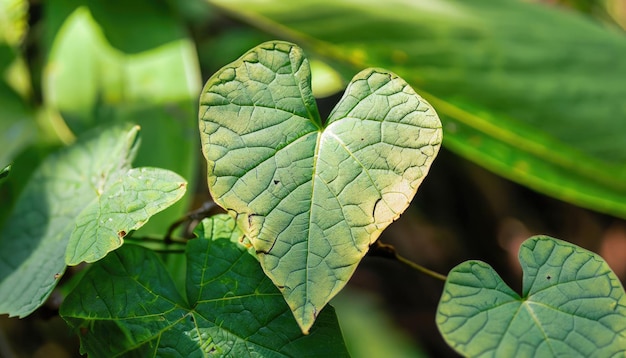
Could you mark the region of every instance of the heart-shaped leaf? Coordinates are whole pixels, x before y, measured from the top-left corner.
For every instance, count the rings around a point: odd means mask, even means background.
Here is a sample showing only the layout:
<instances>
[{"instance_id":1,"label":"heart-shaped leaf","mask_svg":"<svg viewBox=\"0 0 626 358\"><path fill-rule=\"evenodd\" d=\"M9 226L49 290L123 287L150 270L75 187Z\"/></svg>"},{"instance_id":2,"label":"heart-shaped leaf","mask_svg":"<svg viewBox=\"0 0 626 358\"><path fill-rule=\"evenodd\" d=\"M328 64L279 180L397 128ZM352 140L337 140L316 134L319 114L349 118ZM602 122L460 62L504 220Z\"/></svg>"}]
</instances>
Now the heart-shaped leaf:
<instances>
[{"instance_id":1,"label":"heart-shaped leaf","mask_svg":"<svg viewBox=\"0 0 626 358\"><path fill-rule=\"evenodd\" d=\"M608 357L623 356L626 351L626 295L620 281L602 258L595 254L569 243L544 236L537 236L526 240L520 248L519 257L524 272L522 297L508 287L490 266L480 261L467 261L454 268L448 276L437 312L437 325L447 343L464 356L515 357Z\"/></svg>"},{"instance_id":2,"label":"heart-shaped leaf","mask_svg":"<svg viewBox=\"0 0 626 358\"><path fill-rule=\"evenodd\" d=\"M285 42L269 42L258 46L216 73L206 84L201 97L200 124L203 152L207 160L209 189L216 202L233 214L258 253L263 269L282 292L305 334L323 307L348 281L359 262L382 231L406 209L427 172L440 146L442 135L440 122L434 110L398 76L380 69L368 69L356 75L325 124L321 121L311 89L309 64L299 47Z\"/></svg>"},{"instance_id":3,"label":"heart-shaped leaf","mask_svg":"<svg viewBox=\"0 0 626 358\"><path fill-rule=\"evenodd\" d=\"M81 351L92 357L136 356L147 357L164 356L197 357L217 356L224 357L319 357L324 356L343 357L348 356L337 319L331 306L324 310L309 336L303 336L281 294L263 272L254 254L238 241L243 238L233 219L224 214L202 221L197 232L200 237L188 242L186 249L187 264L186 295L180 294L165 267L153 251L134 245L126 245L92 266L78 285L67 297L61 308L61 315L74 328L80 331Z\"/></svg>"},{"instance_id":4,"label":"heart-shaped leaf","mask_svg":"<svg viewBox=\"0 0 626 358\"><path fill-rule=\"evenodd\" d=\"M81 138L74 144L48 157L35 171L26 185L0 234L0 313L23 316L28 315L43 303L52 291L65 270L67 256L71 265L85 260L95 261L121 245L123 235L147 222L150 216L177 201L185 192L186 184L183 178L167 170L146 168L130 169L131 163L138 145L138 127L127 124L93 132Z\"/></svg>"}]
</instances>

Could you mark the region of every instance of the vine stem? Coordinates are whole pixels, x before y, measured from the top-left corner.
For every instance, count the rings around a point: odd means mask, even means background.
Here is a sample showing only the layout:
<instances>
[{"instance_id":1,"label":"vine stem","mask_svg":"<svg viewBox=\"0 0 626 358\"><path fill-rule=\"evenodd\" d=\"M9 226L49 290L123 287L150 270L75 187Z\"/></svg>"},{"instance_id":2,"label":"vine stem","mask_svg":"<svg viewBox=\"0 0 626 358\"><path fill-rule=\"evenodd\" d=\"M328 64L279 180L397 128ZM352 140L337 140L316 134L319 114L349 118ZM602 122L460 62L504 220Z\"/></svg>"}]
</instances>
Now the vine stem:
<instances>
[{"instance_id":1,"label":"vine stem","mask_svg":"<svg viewBox=\"0 0 626 358\"><path fill-rule=\"evenodd\" d=\"M436 279L446 282L447 276L444 275L429 269L410 260L398 254L395 248L391 245L381 243L377 241L369 248L368 255L374 256L378 256L387 258L394 259L416 270Z\"/></svg>"},{"instance_id":2,"label":"vine stem","mask_svg":"<svg viewBox=\"0 0 626 358\"><path fill-rule=\"evenodd\" d=\"M447 276L434 271L429 269L414 262L396 253L395 258L400 262L406 265L427 275L445 282L447 280Z\"/></svg>"}]
</instances>

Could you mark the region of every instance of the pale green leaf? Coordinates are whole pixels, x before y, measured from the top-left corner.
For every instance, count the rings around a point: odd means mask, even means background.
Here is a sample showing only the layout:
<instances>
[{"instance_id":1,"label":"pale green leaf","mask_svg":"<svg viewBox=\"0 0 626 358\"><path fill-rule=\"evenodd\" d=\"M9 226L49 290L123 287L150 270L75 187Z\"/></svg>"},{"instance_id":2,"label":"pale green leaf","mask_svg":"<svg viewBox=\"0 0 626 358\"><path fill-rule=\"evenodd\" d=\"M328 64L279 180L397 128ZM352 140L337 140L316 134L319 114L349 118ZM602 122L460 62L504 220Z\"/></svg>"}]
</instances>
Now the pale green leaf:
<instances>
[{"instance_id":1,"label":"pale green leaf","mask_svg":"<svg viewBox=\"0 0 626 358\"><path fill-rule=\"evenodd\" d=\"M26 185L0 233L0 313L23 316L30 314L46 300L66 268L65 259L68 243L73 232L77 240L91 242L96 234L105 230L98 228L78 238L76 223L86 224L89 218L97 225L104 224L106 228L123 228L140 226L142 222L132 222L136 208L131 207L138 199L125 194L121 197L126 205L120 204L120 210L128 210L131 215L127 218L123 215L113 216L113 220L101 223L99 218L91 216L94 205L99 205L104 194L111 195L119 193L114 188L127 182L126 175L137 172L129 168L138 144L138 127L127 125L92 133L49 157L37 168ZM177 195L163 194L172 203L185 191L184 180L176 175L168 174L171 190ZM151 202L145 214L156 211ZM144 222L148 218L142 215L138 219Z\"/></svg>"},{"instance_id":2,"label":"pale green leaf","mask_svg":"<svg viewBox=\"0 0 626 358\"><path fill-rule=\"evenodd\" d=\"M626 218L626 151L623 144L626 140L626 108L623 104L626 93L626 60L626 41L623 33L597 23L581 15L552 6L516 0L379 1L327 0L305 0L299 1L209 0L233 15L279 36L297 41L316 53L337 60L337 68L361 68L371 66L388 68L404 78L433 105L441 116L446 134L444 145L465 157L503 176L544 193L575 204Z\"/></svg>"},{"instance_id":3,"label":"pale green leaf","mask_svg":"<svg viewBox=\"0 0 626 358\"><path fill-rule=\"evenodd\" d=\"M145 104L147 103L155 105L189 99L196 96L199 88L199 75L193 45L190 40L185 38L173 39L146 49L144 44L135 42L124 42L130 47L141 47L142 51L138 53L123 52L112 46L105 36L105 31L92 15L91 8L87 6L80 6L64 18L52 45L45 75L44 95L47 103L65 113L70 121L70 125L80 130L80 126L93 122L97 119L90 111L99 106L108 105L113 107ZM116 13L102 9L98 19L112 21ZM151 26L150 20L155 14L147 18L138 18L136 25L143 25L142 20L146 20L145 26ZM125 15L125 10L122 5L118 12Z\"/></svg>"},{"instance_id":4,"label":"pale green leaf","mask_svg":"<svg viewBox=\"0 0 626 358\"><path fill-rule=\"evenodd\" d=\"M626 294L619 280L602 258L595 254L569 243L544 236L536 236L525 241L520 248L519 257L524 272L522 293L521 297L504 283L498 274L487 264L480 261L467 261L452 269L446 282L437 313L437 324L446 342L461 354L473 357L613 357L626 355Z\"/></svg>"},{"instance_id":5,"label":"pale green leaf","mask_svg":"<svg viewBox=\"0 0 626 358\"><path fill-rule=\"evenodd\" d=\"M263 272L254 255L240 241L243 237L234 220L226 215L220 215L203 221L196 232L201 236L188 242L186 249L187 264L186 291L184 295L179 292L163 264L154 252L138 246L126 245L92 266L73 292L68 295L61 308L61 316L80 333L82 352L92 357L132 356L229 357L321 357L325 356L340 357L348 356L332 306L320 313L320 318L308 336L303 336L282 296Z\"/></svg>"},{"instance_id":6,"label":"pale green leaf","mask_svg":"<svg viewBox=\"0 0 626 358\"><path fill-rule=\"evenodd\" d=\"M156 168L142 168L140 169L131 169L106 185L103 192L98 192L98 200L91 202L76 219L76 226L69 239L65 260L68 265L76 265L83 261L93 262L102 258L109 252L121 246L126 235L144 225L150 217L179 200L185 192L186 184L182 178L173 172Z\"/></svg>"},{"instance_id":7,"label":"pale green leaf","mask_svg":"<svg viewBox=\"0 0 626 358\"><path fill-rule=\"evenodd\" d=\"M439 148L442 136L440 123L434 110L399 77L381 69L368 69L356 75L324 125L321 120L310 87L310 72L308 62L299 47L285 42L268 42L253 49L236 61L217 72L207 83L201 95L200 124L203 152L207 160L209 189L216 202L234 215L257 251L264 270L282 292L304 332L308 330L323 307L344 286L371 245L385 228L405 210L416 192Z\"/></svg>"}]
</instances>

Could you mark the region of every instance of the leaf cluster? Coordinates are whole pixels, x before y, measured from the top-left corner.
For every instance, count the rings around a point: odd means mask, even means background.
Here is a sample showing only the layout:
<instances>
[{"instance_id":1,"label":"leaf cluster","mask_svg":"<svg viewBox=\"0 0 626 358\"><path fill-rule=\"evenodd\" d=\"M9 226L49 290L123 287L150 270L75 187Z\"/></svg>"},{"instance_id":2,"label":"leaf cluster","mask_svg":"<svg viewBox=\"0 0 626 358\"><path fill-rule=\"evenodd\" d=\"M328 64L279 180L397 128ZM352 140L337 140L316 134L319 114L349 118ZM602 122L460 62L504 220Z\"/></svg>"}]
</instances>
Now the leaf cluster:
<instances>
[{"instance_id":1,"label":"leaf cluster","mask_svg":"<svg viewBox=\"0 0 626 358\"><path fill-rule=\"evenodd\" d=\"M376 254L398 260L446 282L436 312L436 324L444 341L463 356L618 356L626 353L626 292L615 274L598 254L547 236L533 236L520 246L519 257L524 276L521 294L509 287L489 264L475 260L463 262L443 276L402 258L393 247L378 242L381 233L409 207L442 145L502 176L559 199L624 218L626 197L622 114L624 64L613 61L626 51L623 35L577 15L524 2L452 1L439 8L399 1L358 4L347 1L258 2L246 0L101 2L81 0L40 4L17 0L0 3L0 208L0 313L22 318L31 315L57 294L64 300L58 312L80 339L82 352L92 356L192 356L342 357L358 351L345 342L337 312L329 304L345 287L365 255ZM225 212L205 218L197 213L186 215L196 198L186 194L189 187L205 196L207 187L196 182L205 167L210 198ZM344 91L326 119L318 108L317 98ZM238 33L222 22L224 13L262 30ZM207 22L229 30L203 42ZM45 22L27 18L41 9ZM212 74L201 89L201 72ZM290 39L295 43L267 39L275 36ZM186 222L189 230L178 230L176 225ZM42 54L29 48L35 41Z\"/></svg>"}]
</instances>

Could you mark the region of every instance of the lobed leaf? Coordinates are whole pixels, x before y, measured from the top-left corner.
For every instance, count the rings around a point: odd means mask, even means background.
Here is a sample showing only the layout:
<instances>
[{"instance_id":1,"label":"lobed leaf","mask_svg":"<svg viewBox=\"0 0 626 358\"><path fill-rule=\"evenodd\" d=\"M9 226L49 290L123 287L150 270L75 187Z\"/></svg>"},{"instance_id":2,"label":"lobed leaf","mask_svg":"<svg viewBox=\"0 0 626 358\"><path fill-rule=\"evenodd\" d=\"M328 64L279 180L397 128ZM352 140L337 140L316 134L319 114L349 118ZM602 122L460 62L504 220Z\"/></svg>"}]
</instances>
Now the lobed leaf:
<instances>
[{"instance_id":1,"label":"lobed leaf","mask_svg":"<svg viewBox=\"0 0 626 358\"><path fill-rule=\"evenodd\" d=\"M300 48L287 42L268 42L258 46L222 69L209 79L201 95L200 126L203 151L208 164L208 185L214 200L233 215L256 250L264 270L285 297L304 333L308 331L323 307L343 288L372 243L409 205L438 151L441 141L441 125L435 111L398 76L380 69L367 69L356 75L325 124L321 120L311 91L309 65Z\"/></svg>"},{"instance_id":2,"label":"lobed leaf","mask_svg":"<svg viewBox=\"0 0 626 358\"><path fill-rule=\"evenodd\" d=\"M152 183L134 183L127 176L142 172L129 168L138 144L138 127L127 125L114 127L85 136L74 144L48 157L36 170L24 189L0 233L0 312L22 317L28 315L43 303L53 290L66 268L66 252L70 253L70 264L76 264L84 260L95 261L123 243L118 236L119 231L129 231L142 225L150 215L177 201L185 193L186 185L183 179L175 174L147 169L151 175L164 174L162 178ZM106 217L93 216L99 209L102 215L117 210L117 214ZM126 183L136 191L124 192ZM114 203L107 195L119 195ZM94 231L82 231L83 226L88 226ZM135 203L146 204L145 208Z\"/></svg>"},{"instance_id":3,"label":"lobed leaf","mask_svg":"<svg viewBox=\"0 0 626 358\"><path fill-rule=\"evenodd\" d=\"M447 343L462 355L474 357L510 356L521 357L552 357L556 356L579 357L606 357L623 356L626 352L626 294L619 280L602 258L596 254L569 243L544 236L536 236L525 241L520 248L519 257L524 272L522 293L521 297L504 283L497 273L488 265L480 261L467 261L452 269L448 276L438 308L436 319L438 327Z\"/></svg>"},{"instance_id":4,"label":"lobed leaf","mask_svg":"<svg viewBox=\"0 0 626 358\"><path fill-rule=\"evenodd\" d=\"M67 297L61 308L61 315L71 326L80 332L82 352L94 357L129 356L167 356L204 357L211 355L230 357L291 357L348 356L337 320L331 307L325 308L309 336L303 336L282 296L263 272L255 256L240 241L243 237L234 220L226 215L219 215L203 221L196 232L201 237L189 241L186 248L187 265L186 292L181 296L165 267L154 252L138 246L126 245L92 266L78 285Z\"/></svg>"}]
</instances>

